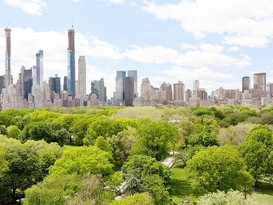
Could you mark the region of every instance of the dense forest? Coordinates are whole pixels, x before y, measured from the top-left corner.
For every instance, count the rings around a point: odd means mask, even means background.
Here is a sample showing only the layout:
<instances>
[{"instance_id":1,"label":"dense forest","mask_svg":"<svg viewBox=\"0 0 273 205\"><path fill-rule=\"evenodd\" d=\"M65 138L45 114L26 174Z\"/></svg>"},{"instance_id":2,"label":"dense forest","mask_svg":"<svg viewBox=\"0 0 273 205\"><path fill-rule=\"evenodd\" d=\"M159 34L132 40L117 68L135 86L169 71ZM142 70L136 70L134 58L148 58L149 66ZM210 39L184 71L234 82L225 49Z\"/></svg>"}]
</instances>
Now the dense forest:
<instances>
[{"instance_id":1,"label":"dense forest","mask_svg":"<svg viewBox=\"0 0 273 205\"><path fill-rule=\"evenodd\" d=\"M272 179L273 159L272 155L273 141L272 133L273 127L273 106L257 108L221 105L217 106L193 108L161 106L157 107L86 107L43 109L6 110L0 112L0 205L21 203L25 205L107 205L138 205L170 205L186 203L202 205L217 204L240 205L273 204L273 191ZM167 166L162 162L167 159L173 162Z\"/></svg>"}]
</instances>

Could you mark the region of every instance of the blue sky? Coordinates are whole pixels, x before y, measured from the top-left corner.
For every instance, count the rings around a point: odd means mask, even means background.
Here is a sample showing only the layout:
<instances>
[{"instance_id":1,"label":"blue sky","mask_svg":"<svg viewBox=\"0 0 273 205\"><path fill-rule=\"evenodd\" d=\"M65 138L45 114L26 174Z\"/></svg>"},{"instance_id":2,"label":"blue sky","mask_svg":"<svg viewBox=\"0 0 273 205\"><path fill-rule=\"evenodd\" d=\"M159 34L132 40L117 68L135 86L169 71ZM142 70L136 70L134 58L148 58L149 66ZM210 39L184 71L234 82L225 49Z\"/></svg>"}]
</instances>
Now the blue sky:
<instances>
[{"instance_id":1,"label":"blue sky","mask_svg":"<svg viewBox=\"0 0 273 205\"><path fill-rule=\"evenodd\" d=\"M90 81L104 78L108 91L108 95L110 99L115 88L115 75L117 70L138 70L139 85L143 77L148 77L153 87L159 87L162 82L174 83L180 80L184 82L187 88L192 89L193 80L199 79L200 86L210 91L222 87L227 89L236 88L241 89L241 77L248 76L252 77L254 72L267 72L267 82L273 82L273 51L272 47L273 29L273 0L167 0L44 0L2 0L0 4L0 74L4 74L5 44L4 33L3 29L10 24L12 31L12 74L16 80L22 65L29 68L35 64L35 54L39 49L44 50L44 80L58 72L60 78L67 74L67 31L73 23L76 34L76 59L81 55L85 55L87 62L87 92L90 93Z\"/></svg>"}]
</instances>

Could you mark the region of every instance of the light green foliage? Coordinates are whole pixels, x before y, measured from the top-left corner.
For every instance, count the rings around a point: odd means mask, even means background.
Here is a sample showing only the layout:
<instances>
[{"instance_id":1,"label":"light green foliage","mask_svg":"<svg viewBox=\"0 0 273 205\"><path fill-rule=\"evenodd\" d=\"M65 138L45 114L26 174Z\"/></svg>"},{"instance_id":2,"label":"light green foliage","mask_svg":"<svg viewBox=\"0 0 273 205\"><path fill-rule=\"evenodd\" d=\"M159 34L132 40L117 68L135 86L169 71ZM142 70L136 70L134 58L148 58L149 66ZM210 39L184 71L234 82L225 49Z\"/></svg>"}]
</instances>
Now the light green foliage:
<instances>
[{"instance_id":1,"label":"light green foliage","mask_svg":"<svg viewBox=\"0 0 273 205\"><path fill-rule=\"evenodd\" d=\"M132 155L137 154L141 154L150 156L155 158L158 160L164 159L167 156L173 141L178 138L179 135L177 127L162 121L153 121L148 119L144 119L140 124L138 130L138 140L137 142L134 146L131 153Z\"/></svg>"},{"instance_id":2,"label":"light green foliage","mask_svg":"<svg viewBox=\"0 0 273 205\"><path fill-rule=\"evenodd\" d=\"M156 205L166 205L171 204L169 192L167 191L167 187L165 186L164 181L162 178L157 175L147 175L144 179L143 186L142 184L142 189L146 192L148 192L152 197L153 198Z\"/></svg>"},{"instance_id":3,"label":"light green foliage","mask_svg":"<svg viewBox=\"0 0 273 205\"><path fill-rule=\"evenodd\" d=\"M84 175L85 173L96 174L101 174L106 175L110 174L114 171L112 170L113 166L110 162L112 158L110 154L107 152L103 151L96 147L92 146L88 147L77 147L65 150L61 158L56 161L54 165L50 167L50 174L56 175L69 174L77 174Z\"/></svg>"},{"instance_id":4,"label":"light green foliage","mask_svg":"<svg viewBox=\"0 0 273 205\"><path fill-rule=\"evenodd\" d=\"M38 183L38 184L33 186L25 191L26 197L23 203L25 205L66 205L67 203L67 199L71 198L81 187L82 186L82 182L81 177L74 175L51 175L47 177L46 177L43 182Z\"/></svg>"},{"instance_id":5,"label":"light green foliage","mask_svg":"<svg viewBox=\"0 0 273 205\"><path fill-rule=\"evenodd\" d=\"M136 129L129 127L128 126L128 130L124 130L115 135L110 138L108 138L109 144L110 142L112 149L113 147L113 156L116 166L120 168L129 155L130 152L134 144L136 143L137 139L137 134Z\"/></svg>"},{"instance_id":6,"label":"light green foliage","mask_svg":"<svg viewBox=\"0 0 273 205\"><path fill-rule=\"evenodd\" d=\"M101 136L107 139L107 138L117 134L122 131L126 129L127 129L127 125L119 120L115 119L101 118L99 118L90 124L86 133L86 135L84 139L84 144L87 145L93 145L97 137Z\"/></svg>"},{"instance_id":7,"label":"light green foliage","mask_svg":"<svg viewBox=\"0 0 273 205\"><path fill-rule=\"evenodd\" d=\"M58 117L59 118L54 119L54 122L61 123L64 128L68 130L69 130L74 122L80 119L86 118L86 116L85 115L73 114L63 114Z\"/></svg>"},{"instance_id":8,"label":"light green foliage","mask_svg":"<svg viewBox=\"0 0 273 205\"><path fill-rule=\"evenodd\" d=\"M153 205L154 203L153 198L147 193L137 193L135 194L130 196L124 197L124 198L120 200L116 200L110 203L110 205Z\"/></svg>"},{"instance_id":9,"label":"light green foliage","mask_svg":"<svg viewBox=\"0 0 273 205\"><path fill-rule=\"evenodd\" d=\"M213 146L200 151L188 161L187 166L191 176L195 182L197 187L205 191L212 192L216 192L217 190L226 191L230 189L239 190L250 193L254 184L254 180L252 176L246 171L246 166L243 159L240 156L237 150L231 147L226 146L218 147ZM240 180L244 178L244 181Z\"/></svg>"},{"instance_id":10,"label":"light green foliage","mask_svg":"<svg viewBox=\"0 0 273 205\"><path fill-rule=\"evenodd\" d=\"M159 110L154 107L125 107L127 108L120 109L112 116L115 118L130 118L132 119L144 117L148 117L154 119L160 119L162 114L162 111Z\"/></svg>"},{"instance_id":11,"label":"light green foliage","mask_svg":"<svg viewBox=\"0 0 273 205\"><path fill-rule=\"evenodd\" d=\"M162 119L166 121L179 120L187 120L194 119L195 117L193 113L192 113L190 108L188 107L162 107L163 114L162 112L161 119Z\"/></svg>"},{"instance_id":12,"label":"light green foliage","mask_svg":"<svg viewBox=\"0 0 273 205\"><path fill-rule=\"evenodd\" d=\"M137 179L142 180L145 176L150 175L157 175L163 178L164 182L165 185L169 185L170 181L170 170L164 165L157 161L156 160L156 159L149 156L139 155L136 155L129 157L128 161L123 164L122 170L125 175L128 174L130 178L131 174L135 176Z\"/></svg>"},{"instance_id":13,"label":"light green foliage","mask_svg":"<svg viewBox=\"0 0 273 205\"><path fill-rule=\"evenodd\" d=\"M25 116L28 121L31 122L40 122L38 121L47 122L52 122L52 121L62 115L60 113L52 112L48 110L44 109L34 109L36 110L32 112Z\"/></svg>"},{"instance_id":14,"label":"light green foliage","mask_svg":"<svg viewBox=\"0 0 273 205\"><path fill-rule=\"evenodd\" d=\"M273 166L271 153L272 149L273 142L272 133L267 126L261 125L256 125L250 132L247 136L247 137L245 141L240 147L240 151L247 165L249 171L257 181L263 174L271 173Z\"/></svg>"},{"instance_id":15,"label":"light green foliage","mask_svg":"<svg viewBox=\"0 0 273 205\"><path fill-rule=\"evenodd\" d=\"M231 191L225 192L219 191L215 193L210 193L203 196L201 198L197 203L197 205L240 205L258 205L258 204L255 198L251 196L248 196L246 200L244 196L244 195L238 191L234 191L230 190Z\"/></svg>"},{"instance_id":16,"label":"light green foliage","mask_svg":"<svg viewBox=\"0 0 273 205\"><path fill-rule=\"evenodd\" d=\"M16 125L12 125L8 127L7 130L7 134L9 138L12 138L21 140L20 137L21 131Z\"/></svg>"},{"instance_id":17,"label":"light green foliage","mask_svg":"<svg viewBox=\"0 0 273 205\"><path fill-rule=\"evenodd\" d=\"M111 146L102 136L100 136L96 139L95 143L94 147L95 146L102 150L107 152L112 155L113 148Z\"/></svg>"}]
</instances>

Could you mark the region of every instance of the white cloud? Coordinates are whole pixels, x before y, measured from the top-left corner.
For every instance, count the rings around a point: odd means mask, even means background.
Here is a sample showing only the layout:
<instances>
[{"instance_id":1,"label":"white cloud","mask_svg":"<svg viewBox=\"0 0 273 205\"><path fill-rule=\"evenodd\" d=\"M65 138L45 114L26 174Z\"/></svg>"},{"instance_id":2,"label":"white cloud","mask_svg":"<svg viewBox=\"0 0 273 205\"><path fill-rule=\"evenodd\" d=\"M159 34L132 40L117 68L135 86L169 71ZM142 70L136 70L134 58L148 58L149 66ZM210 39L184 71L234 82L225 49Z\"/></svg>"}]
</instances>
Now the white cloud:
<instances>
[{"instance_id":1,"label":"white cloud","mask_svg":"<svg viewBox=\"0 0 273 205\"><path fill-rule=\"evenodd\" d=\"M109 3L118 4L122 4L126 1L124 0L96 0L99 1Z\"/></svg>"},{"instance_id":2,"label":"white cloud","mask_svg":"<svg viewBox=\"0 0 273 205\"><path fill-rule=\"evenodd\" d=\"M169 63L184 66L190 67L217 66L223 67L225 66L229 66L233 65L239 67L247 66L251 65L250 59L245 57L239 58L238 59L222 54L223 47L219 45L206 44L202 44L198 46L194 46L195 50L189 50L184 53L180 53L177 51L172 49L166 48L160 45L152 46L134 46L123 53L126 58L134 60L142 63L151 64L162 64ZM188 45L185 46L189 47Z\"/></svg>"},{"instance_id":3,"label":"white cloud","mask_svg":"<svg viewBox=\"0 0 273 205\"><path fill-rule=\"evenodd\" d=\"M79 3L81 1L79 0L71 0L74 2Z\"/></svg>"},{"instance_id":4,"label":"white cloud","mask_svg":"<svg viewBox=\"0 0 273 205\"><path fill-rule=\"evenodd\" d=\"M169 19L178 21L185 31L193 34L197 38L205 38L207 34L217 34L225 36L225 43L235 45L239 45L251 47L262 47L267 46L273 35L273 0L228 0L197 0L193 1L189 0L182 0L177 3L170 3L158 5L153 1L145 1L145 6L141 7L146 11L155 15L156 18L165 20Z\"/></svg>"},{"instance_id":5,"label":"white cloud","mask_svg":"<svg viewBox=\"0 0 273 205\"><path fill-rule=\"evenodd\" d=\"M21 8L25 13L32 15L42 15L43 13L43 11L47 5L46 1L44 0L4 0L7 5L8 3L8 5Z\"/></svg>"},{"instance_id":6,"label":"white cloud","mask_svg":"<svg viewBox=\"0 0 273 205\"><path fill-rule=\"evenodd\" d=\"M237 46L236 46L232 46L227 50L232 51L237 51L241 48Z\"/></svg>"}]
</instances>

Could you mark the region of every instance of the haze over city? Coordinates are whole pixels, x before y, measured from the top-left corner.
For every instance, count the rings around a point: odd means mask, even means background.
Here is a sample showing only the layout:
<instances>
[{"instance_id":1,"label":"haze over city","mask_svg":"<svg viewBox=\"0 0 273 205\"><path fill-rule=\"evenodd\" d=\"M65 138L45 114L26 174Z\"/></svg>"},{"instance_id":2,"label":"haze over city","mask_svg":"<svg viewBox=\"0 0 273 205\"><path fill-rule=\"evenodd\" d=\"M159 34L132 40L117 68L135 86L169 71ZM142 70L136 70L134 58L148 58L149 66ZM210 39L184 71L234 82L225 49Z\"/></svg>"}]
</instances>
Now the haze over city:
<instances>
[{"instance_id":1,"label":"haze over city","mask_svg":"<svg viewBox=\"0 0 273 205\"><path fill-rule=\"evenodd\" d=\"M248 1L201 0L192 1L174 0L166 2L162 0L154 1L99 0L89 1L73 0L47 1L41 0L23 1L5 0L0 3L1 20L0 47L0 74L4 75L5 59L5 36L4 29L8 26L12 28L11 57L11 73L15 81L22 65L28 69L35 64L35 55L40 49L44 51L44 80L58 73L62 80L67 73L67 31L73 24L75 31L75 38L76 60L81 55L86 56L87 70L87 93L90 93L91 81L104 78L108 98L112 96L115 89L115 78L117 70L138 70L138 90L143 78L148 77L152 85L159 87L162 82L174 83L180 80L184 82L186 89L192 89L192 82L198 78L201 87L209 91L222 87L229 89L236 88L241 90L241 77L250 75L251 79L255 72L267 72L267 82L273 82L272 62L273 10L273 2L269 0L260 1L256 0Z\"/></svg>"}]
</instances>

